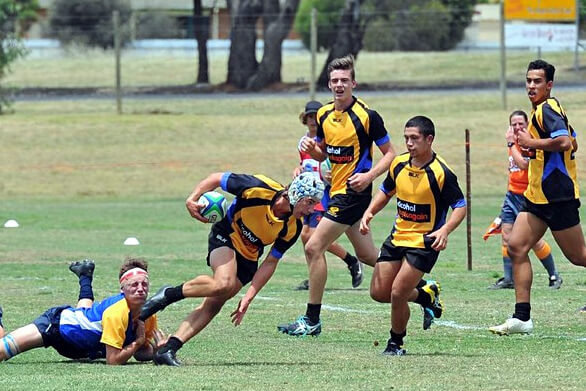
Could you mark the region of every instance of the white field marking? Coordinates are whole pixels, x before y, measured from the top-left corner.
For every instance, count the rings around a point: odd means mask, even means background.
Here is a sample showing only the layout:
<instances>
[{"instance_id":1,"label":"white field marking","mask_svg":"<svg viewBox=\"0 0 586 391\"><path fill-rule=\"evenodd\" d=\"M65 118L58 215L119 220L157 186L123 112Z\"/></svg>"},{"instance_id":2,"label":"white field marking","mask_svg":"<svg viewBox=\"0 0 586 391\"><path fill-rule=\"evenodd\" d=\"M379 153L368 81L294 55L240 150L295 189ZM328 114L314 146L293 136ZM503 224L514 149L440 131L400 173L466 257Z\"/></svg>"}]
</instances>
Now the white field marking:
<instances>
[{"instance_id":1,"label":"white field marking","mask_svg":"<svg viewBox=\"0 0 586 391\"><path fill-rule=\"evenodd\" d=\"M338 306L322 305L322 309L325 309L333 311L344 312L349 312L367 314L371 314L376 312L365 310L358 310L341 307Z\"/></svg>"},{"instance_id":2,"label":"white field marking","mask_svg":"<svg viewBox=\"0 0 586 391\"><path fill-rule=\"evenodd\" d=\"M461 330L468 330L487 331L488 334L488 327L472 325L463 325L459 324L454 321L450 321L434 320L434 324L438 326L448 327ZM379 311L360 310L336 306L322 305L322 308L332 311L354 313L371 314L381 312ZM542 339L574 339L574 337L564 336L556 336L536 335L530 334L529 337L534 337ZM256 296L256 299L259 299L269 301L281 301L281 298L276 298L260 296ZM580 337L575 340L586 342L586 337Z\"/></svg>"}]
</instances>

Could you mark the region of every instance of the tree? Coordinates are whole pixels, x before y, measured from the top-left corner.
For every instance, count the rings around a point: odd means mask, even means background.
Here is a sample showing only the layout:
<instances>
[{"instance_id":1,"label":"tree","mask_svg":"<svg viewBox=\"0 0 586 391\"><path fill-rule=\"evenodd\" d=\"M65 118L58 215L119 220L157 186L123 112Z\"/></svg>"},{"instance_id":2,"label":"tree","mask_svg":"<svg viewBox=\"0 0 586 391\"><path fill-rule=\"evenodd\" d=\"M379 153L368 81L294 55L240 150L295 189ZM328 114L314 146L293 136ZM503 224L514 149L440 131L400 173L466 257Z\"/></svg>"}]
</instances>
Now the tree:
<instances>
[{"instance_id":1,"label":"tree","mask_svg":"<svg viewBox=\"0 0 586 391\"><path fill-rule=\"evenodd\" d=\"M201 0L193 0L194 34L197 42L198 52L198 64L197 83L209 83L209 81L207 47L207 43L209 36L209 16L203 15L202 8L202 4Z\"/></svg>"},{"instance_id":2,"label":"tree","mask_svg":"<svg viewBox=\"0 0 586 391\"><path fill-rule=\"evenodd\" d=\"M27 53L20 40L20 35L27 31L30 26L36 19L36 11L38 8L38 4L36 0L0 0L0 81L10 70L10 64L17 59ZM7 91L0 86L0 114L4 112L5 108L10 105L11 101L7 96Z\"/></svg>"},{"instance_id":3,"label":"tree","mask_svg":"<svg viewBox=\"0 0 586 391\"><path fill-rule=\"evenodd\" d=\"M340 19L336 27L337 31L336 38L330 49L328 56L316 85L327 87L328 80L327 67L332 60L346 55L351 54L356 58L359 52L362 48L363 37L367 26L373 15L361 15L361 5L366 0L346 0L344 7L340 15Z\"/></svg>"},{"instance_id":4,"label":"tree","mask_svg":"<svg viewBox=\"0 0 586 391\"><path fill-rule=\"evenodd\" d=\"M241 89L254 90L259 90L273 83L281 82L282 48L282 43L291 29L299 4L299 0L227 0L231 15L231 44L228 65L227 83ZM259 64L256 59L256 42L257 38L256 27L258 20L262 20L264 45L263 56Z\"/></svg>"}]
</instances>

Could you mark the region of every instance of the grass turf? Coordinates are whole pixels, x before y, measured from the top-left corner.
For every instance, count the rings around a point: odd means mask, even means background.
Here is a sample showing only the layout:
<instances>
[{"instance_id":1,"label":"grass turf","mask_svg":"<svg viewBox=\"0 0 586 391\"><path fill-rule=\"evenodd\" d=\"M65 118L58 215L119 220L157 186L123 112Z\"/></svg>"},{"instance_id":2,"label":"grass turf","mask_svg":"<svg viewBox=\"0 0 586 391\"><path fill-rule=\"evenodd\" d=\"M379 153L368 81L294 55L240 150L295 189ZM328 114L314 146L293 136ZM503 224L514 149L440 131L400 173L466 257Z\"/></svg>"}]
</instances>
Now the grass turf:
<instances>
[{"instance_id":1,"label":"grass turf","mask_svg":"<svg viewBox=\"0 0 586 391\"><path fill-rule=\"evenodd\" d=\"M583 270L570 265L553 244L555 260L565 281L561 291L550 291L544 269L536 264L532 307L536 330L532 336L497 337L488 333L486 327L502 322L513 311L514 292L485 290L501 271L499 239L482 242L481 234L499 210L506 184L506 150L503 137L508 113L502 110L495 94L411 94L364 97L384 117L398 152L403 150L401 127L410 116L423 113L435 120L439 133L434 147L454 168L464 189L464 128L472 130L472 203L473 271L466 271L465 225L456 230L432 274L442 284L446 313L428 332L421 329L421 312L413 305L406 343L408 356L400 358L381 357L390 323L389 306L373 302L368 296L369 268L361 289L351 290L349 275L342 262L329 256L329 277L323 311L324 333L318 338L291 338L278 333L275 325L290 321L304 312L307 294L293 289L307 274L300 244L288 252L271 281L254 301L241 327L234 328L228 319L240 296L231 300L213 322L178 353L185 365L177 370L139 363L117 368L98 363L70 362L52 350L37 349L2 363L0 384L12 390L152 388L235 389L403 389L407 390L502 389L582 389L586 330L586 317L576 311L585 304L586 278ZM294 148L303 130L296 117L304 102L301 97L235 98L216 100L128 100L125 115L115 116L112 101L17 102L14 114L3 117L0 132L0 222L15 217L22 227L0 230L0 303L5 310L4 322L9 330L29 322L50 306L77 301L77 280L67 269L68 260L88 257L96 260L95 294L99 299L116 292L118 266L125 255L145 256L150 262L153 290L164 284L176 284L201 273L209 273L205 260L208 226L197 223L185 211L184 200L196 182L212 171L262 172L286 183L298 158ZM558 95L577 131L585 128L585 93L565 91ZM178 302L160 314L161 326L171 333L199 299ZM393 213L390 206L372 223L377 246L388 234ZM510 97L514 107L527 107L527 100L521 93ZM130 248L121 244L127 236L137 236L142 245ZM577 155L581 174L585 170L580 150ZM349 249L347 239L340 240Z\"/></svg>"}]
</instances>

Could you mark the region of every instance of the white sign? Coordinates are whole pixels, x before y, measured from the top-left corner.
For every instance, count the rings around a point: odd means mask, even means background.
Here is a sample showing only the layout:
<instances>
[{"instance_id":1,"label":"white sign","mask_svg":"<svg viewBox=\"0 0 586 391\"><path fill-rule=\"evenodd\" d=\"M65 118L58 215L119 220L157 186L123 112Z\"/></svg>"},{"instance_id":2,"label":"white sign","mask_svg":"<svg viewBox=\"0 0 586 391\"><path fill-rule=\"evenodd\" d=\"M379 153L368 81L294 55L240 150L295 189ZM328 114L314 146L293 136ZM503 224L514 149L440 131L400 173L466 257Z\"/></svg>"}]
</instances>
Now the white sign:
<instances>
[{"instance_id":1,"label":"white sign","mask_svg":"<svg viewBox=\"0 0 586 391\"><path fill-rule=\"evenodd\" d=\"M507 47L541 47L545 48L550 47L560 48L561 47L574 48L577 41L577 29L575 24L552 24L530 23L519 24L517 23L505 23L505 41Z\"/></svg>"}]
</instances>

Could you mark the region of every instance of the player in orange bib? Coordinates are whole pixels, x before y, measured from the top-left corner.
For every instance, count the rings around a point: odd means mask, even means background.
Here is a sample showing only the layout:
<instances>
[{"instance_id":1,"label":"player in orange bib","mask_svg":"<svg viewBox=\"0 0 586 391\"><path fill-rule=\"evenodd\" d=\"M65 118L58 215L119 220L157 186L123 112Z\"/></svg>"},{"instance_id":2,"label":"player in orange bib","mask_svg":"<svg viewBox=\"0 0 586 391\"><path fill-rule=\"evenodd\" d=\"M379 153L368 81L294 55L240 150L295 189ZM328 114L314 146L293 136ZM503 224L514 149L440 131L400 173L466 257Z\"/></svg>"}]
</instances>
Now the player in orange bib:
<instances>
[{"instance_id":1,"label":"player in orange bib","mask_svg":"<svg viewBox=\"0 0 586 391\"><path fill-rule=\"evenodd\" d=\"M508 252L508 243L513 224L519 213L523 209L524 198L523 194L528 186L528 169L530 157L529 151L522 149L515 141L515 133L527 128L528 124L527 114L520 109L511 113L509 120L509 127L506 133L509 166L508 189L501 209L502 249L504 276L496 281L489 289L499 289L514 288L512 273L512 262ZM559 289L563 281L556 269L550 246L545 240L541 239L531 248L535 254L541 261L549 276L549 286L553 289Z\"/></svg>"}]
</instances>

